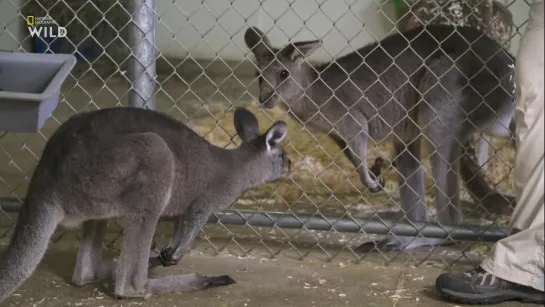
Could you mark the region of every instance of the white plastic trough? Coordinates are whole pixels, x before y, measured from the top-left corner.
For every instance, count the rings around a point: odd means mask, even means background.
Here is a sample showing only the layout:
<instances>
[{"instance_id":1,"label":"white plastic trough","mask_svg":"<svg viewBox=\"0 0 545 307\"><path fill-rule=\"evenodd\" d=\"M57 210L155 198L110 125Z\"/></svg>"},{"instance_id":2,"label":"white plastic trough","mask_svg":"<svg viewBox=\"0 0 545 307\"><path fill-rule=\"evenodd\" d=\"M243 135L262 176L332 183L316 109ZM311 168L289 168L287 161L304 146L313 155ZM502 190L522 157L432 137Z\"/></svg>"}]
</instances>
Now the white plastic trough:
<instances>
[{"instance_id":1,"label":"white plastic trough","mask_svg":"<svg viewBox=\"0 0 545 307\"><path fill-rule=\"evenodd\" d=\"M58 105L61 86L75 65L76 57L70 54L46 54L34 53L0 52L0 131L23 132L34 132L39 131Z\"/></svg>"}]
</instances>

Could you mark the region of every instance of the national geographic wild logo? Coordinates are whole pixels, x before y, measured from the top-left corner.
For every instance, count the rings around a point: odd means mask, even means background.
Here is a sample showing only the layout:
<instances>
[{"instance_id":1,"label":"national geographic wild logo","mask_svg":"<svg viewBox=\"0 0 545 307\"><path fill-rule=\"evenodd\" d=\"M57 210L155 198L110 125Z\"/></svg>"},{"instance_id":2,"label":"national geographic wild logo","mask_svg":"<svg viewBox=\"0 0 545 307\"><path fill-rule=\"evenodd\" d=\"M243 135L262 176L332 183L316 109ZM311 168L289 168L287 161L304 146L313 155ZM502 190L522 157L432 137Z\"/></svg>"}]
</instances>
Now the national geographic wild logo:
<instances>
[{"instance_id":1,"label":"national geographic wild logo","mask_svg":"<svg viewBox=\"0 0 545 307\"><path fill-rule=\"evenodd\" d=\"M26 21L27 26L30 33L31 37L50 38L62 37L66 37L67 31L65 27L61 27L49 16L40 17L32 16L27 16Z\"/></svg>"}]
</instances>

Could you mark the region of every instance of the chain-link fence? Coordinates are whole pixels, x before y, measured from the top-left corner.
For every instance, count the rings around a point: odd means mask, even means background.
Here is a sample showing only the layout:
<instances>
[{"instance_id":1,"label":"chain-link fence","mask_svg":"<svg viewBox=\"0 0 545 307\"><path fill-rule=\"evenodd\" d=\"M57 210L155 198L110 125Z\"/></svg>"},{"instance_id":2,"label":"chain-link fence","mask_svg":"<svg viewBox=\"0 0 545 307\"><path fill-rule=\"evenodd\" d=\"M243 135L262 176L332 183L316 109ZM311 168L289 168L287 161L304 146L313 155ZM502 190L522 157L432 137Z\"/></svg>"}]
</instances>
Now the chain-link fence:
<instances>
[{"instance_id":1,"label":"chain-link fence","mask_svg":"<svg viewBox=\"0 0 545 307\"><path fill-rule=\"evenodd\" d=\"M487 251L490 242L502 238L511 211L509 194L514 196L512 174L515 151L512 139L477 135L471 143L478 146L479 163L487 166L478 179L489 185L488 195L471 195L465 188L460 191L465 224L458 226L406 220L403 214L393 214L401 210L399 173L393 163L376 163L375 168L380 168L384 189L373 194L362 183L357 171L334 139L312 129L310 123L291 116L282 108L263 109L259 107L259 88L254 55L244 43L244 34L251 25L263 30L273 45L282 46L289 41L321 40L322 44L308 61L331 61L399 30L409 30L421 24L442 24L467 25L479 29L500 43L514 55L525 26L529 4L522 0L500 2L485 0L463 1L430 0L396 1L241 0L233 1L160 1L148 0L46 1L2 0L0 49L27 52L76 53L79 63L62 87L61 101L52 116L37 134L23 134L6 131L0 134L0 237L9 236L14 222L14 215L25 196L29 179L48 137L69 117L79 112L120 105L155 108L184 122L215 145L234 148L233 109L242 105L254 112L263 127L277 119L286 121L289 128L287 150L293 163L291 173L279 181L263 185L244 194L229 212L212 216L201 237L217 251L234 245L247 255L257 243L272 256L287 250L295 251L301 258L312 252L323 253L329 261L342 250L350 252L357 261L367 256L356 248L379 235L410 236L474 241L458 248L461 252L452 258L433 248L413 257L417 263L434 256L449 263ZM62 38L32 37L25 24L27 16L50 16L57 24L67 29L67 36ZM367 157L368 162L396 160L393 144L370 142ZM432 216L436 214L434 184L429 158L421 161L425 176L427 206ZM112 222L111 236L107 243L114 244L121 235L121 228ZM387 253L379 251L388 263L401 252ZM57 242L73 231L60 230L53 241ZM172 228L161 228L166 237L170 236ZM499 201L491 205L492 195Z\"/></svg>"}]
</instances>

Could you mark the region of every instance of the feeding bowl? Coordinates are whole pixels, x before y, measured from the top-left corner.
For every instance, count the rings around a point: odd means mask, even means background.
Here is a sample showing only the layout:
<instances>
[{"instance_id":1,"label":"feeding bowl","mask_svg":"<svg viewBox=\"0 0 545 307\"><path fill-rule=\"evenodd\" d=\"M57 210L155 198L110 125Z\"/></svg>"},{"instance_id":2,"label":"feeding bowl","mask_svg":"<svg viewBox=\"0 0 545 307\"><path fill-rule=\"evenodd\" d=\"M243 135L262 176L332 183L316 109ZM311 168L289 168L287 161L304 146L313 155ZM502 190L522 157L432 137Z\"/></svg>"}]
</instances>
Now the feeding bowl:
<instances>
[{"instance_id":1,"label":"feeding bowl","mask_svg":"<svg viewBox=\"0 0 545 307\"><path fill-rule=\"evenodd\" d=\"M0 52L0 131L21 132L38 132L58 105L61 86L75 65L76 57L70 54L48 54L34 53Z\"/></svg>"}]
</instances>

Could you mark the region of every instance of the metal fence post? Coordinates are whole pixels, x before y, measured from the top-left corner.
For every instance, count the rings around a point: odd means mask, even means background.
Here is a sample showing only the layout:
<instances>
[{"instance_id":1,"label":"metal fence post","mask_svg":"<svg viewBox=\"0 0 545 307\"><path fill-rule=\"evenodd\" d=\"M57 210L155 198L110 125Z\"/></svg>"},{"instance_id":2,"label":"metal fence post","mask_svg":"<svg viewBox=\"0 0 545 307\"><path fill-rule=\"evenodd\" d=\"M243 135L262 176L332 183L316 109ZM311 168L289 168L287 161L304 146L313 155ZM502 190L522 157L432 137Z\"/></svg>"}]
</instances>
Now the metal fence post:
<instances>
[{"instance_id":1,"label":"metal fence post","mask_svg":"<svg viewBox=\"0 0 545 307\"><path fill-rule=\"evenodd\" d=\"M156 60L155 37L155 18L154 14L155 8L155 0L134 0L130 2L132 6L130 10L133 15L128 34L128 41L129 45L132 49L132 55L129 61L128 70L128 75L132 86L129 95L129 106L152 109L156 109L155 96Z\"/></svg>"}]
</instances>

